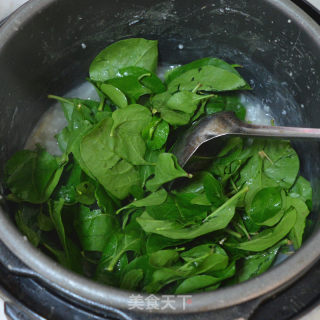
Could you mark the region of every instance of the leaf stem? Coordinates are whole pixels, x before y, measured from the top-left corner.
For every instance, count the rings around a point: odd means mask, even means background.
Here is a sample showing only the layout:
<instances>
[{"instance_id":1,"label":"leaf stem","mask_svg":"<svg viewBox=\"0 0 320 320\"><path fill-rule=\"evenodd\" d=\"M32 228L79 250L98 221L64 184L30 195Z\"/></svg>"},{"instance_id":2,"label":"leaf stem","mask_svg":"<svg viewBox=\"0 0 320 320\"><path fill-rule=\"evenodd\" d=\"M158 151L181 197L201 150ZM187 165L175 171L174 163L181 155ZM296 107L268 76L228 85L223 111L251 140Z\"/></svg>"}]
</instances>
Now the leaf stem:
<instances>
[{"instance_id":1,"label":"leaf stem","mask_svg":"<svg viewBox=\"0 0 320 320\"><path fill-rule=\"evenodd\" d=\"M103 108L105 100L103 97L101 100L100 98L100 103L98 109L98 111L101 111L99 112L103 111Z\"/></svg>"},{"instance_id":2,"label":"leaf stem","mask_svg":"<svg viewBox=\"0 0 320 320\"><path fill-rule=\"evenodd\" d=\"M239 191L232 178L232 176L230 179L232 187L233 187L236 192L238 192Z\"/></svg>"},{"instance_id":3,"label":"leaf stem","mask_svg":"<svg viewBox=\"0 0 320 320\"><path fill-rule=\"evenodd\" d=\"M225 232L231 235L237 237L235 238L241 239L242 237L243 236L239 233L232 230L228 228L223 229L225 230Z\"/></svg>"},{"instance_id":4,"label":"leaf stem","mask_svg":"<svg viewBox=\"0 0 320 320\"><path fill-rule=\"evenodd\" d=\"M192 100L195 101L202 100L214 97L216 97L216 94L210 94L208 95L203 95L198 97L198 98Z\"/></svg>"},{"instance_id":5,"label":"leaf stem","mask_svg":"<svg viewBox=\"0 0 320 320\"><path fill-rule=\"evenodd\" d=\"M54 99L59 101L59 102L72 104L72 102L69 102L71 101L65 98L54 95L48 95L49 100L50 99Z\"/></svg>"},{"instance_id":6,"label":"leaf stem","mask_svg":"<svg viewBox=\"0 0 320 320\"><path fill-rule=\"evenodd\" d=\"M264 150L262 150L258 152L261 158L265 158L273 165L274 164L270 157L266 154Z\"/></svg>"},{"instance_id":7,"label":"leaf stem","mask_svg":"<svg viewBox=\"0 0 320 320\"><path fill-rule=\"evenodd\" d=\"M113 257L109 264L107 268L107 270L111 272L111 270L112 272L117 262L121 257L124 252L125 251L120 251L118 254Z\"/></svg>"},{"instance_id":8,"label":"leaf stem","mask_svg":"<svg viewBox=\"0 0 320 320\"><path fill-rule=\"evenodd\" d=\"M230 202L234 201L241 197L244 193L248 192L249 188L247 186L241 190L231 198L229 199L217 209L217 210L227 206L229 206ZM205 222L207 221L215 215L215 210L208 216L202 221Z\"/></svg>"},{"instance_id":9,"label":"leaf stem","mask_svg":"<svg viewBox=\"0 0 320 320\"><path fill-rule=\"evenodd\" d=\"M138 77L138 81L141 82L139 81L146 77L150 77L151 75L151 73L146 73L144 74L143 74Z\"/></svg>"},{"instance_id":10,"label":"leaf stem","mask_svg":"<svg viewBox=\"0 0 320 320\"><path fill-rule=\"evenodd\" d=\"M203 85L199 83L198 83L192 91L192 93L194 93Z\"/></svg>"},{"instance_id":11,"label":"leaf stem","mask_svg":"<svg viewBox=\"0 0 320 320\"><path fill-rule=\"evenodd\" d=\"M239 223L237 223L237 227L243 232L248 239L249 240L251 240L251 236L250 235L246 229L245 226L244 226Z\"/></svg>"}]
</instances>

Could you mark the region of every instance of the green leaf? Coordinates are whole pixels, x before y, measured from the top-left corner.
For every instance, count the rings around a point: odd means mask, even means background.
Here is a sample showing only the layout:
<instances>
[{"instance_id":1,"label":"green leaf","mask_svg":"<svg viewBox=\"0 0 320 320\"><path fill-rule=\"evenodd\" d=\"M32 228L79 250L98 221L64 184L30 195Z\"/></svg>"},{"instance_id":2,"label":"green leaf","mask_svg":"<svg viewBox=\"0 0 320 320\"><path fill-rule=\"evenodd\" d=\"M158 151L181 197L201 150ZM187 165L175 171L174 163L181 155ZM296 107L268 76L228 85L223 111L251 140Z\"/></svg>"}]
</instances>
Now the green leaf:
<instances>
[{"instance_id":1,"label":"green leaf","mask_svg":"<svg viewBox=\"0 0 320 320\"><path fill-rule=\"evenodd\" d=\"M101 271L102 270L112 271L116 264L123 254L129 251L140 252L141 242L142 240L137 233L121 233L116 231L112 235L107 242L106 247L104 248L102 257L97 268Z\"/></svg>"},{"instance_id":2,"label":"green leaf","mask_svg":"<svg viewBox=\"0 0 320 320\"><path fill-rule=\"evenodd\" d=\"M126 206L116 211L116 214L118 214L124 210L136 207L137 208L152 206L156 206L160 205L165 201L167 197L167 193L164 189L160 189L160 190L150 194L146 197L142 199L138 200L132 202Z\"/></svg>"},{"instance_id":3,"label":"green leaf","mask_svg":"<svg viewBox=\"0 0 320 320\"><path fill-rule=\"evenodd\" d=\"M52 220L44 213L40 210L40 211L37 217L37 224L38 228L42 231L51 231L55 228L54 227Z\"/></svg>"},{"instance_id":4,"label":"green leaf","mask_svg":"<svg viewBox=\"0 0 320 320\"><path fill-rule=\"evenodd\" d=\"M156 270L153 272L151 280L147 284L143 289L143 291L145 291L149 293L154 293L158 292L161 288L168 284L180 279L184 277L184 274L178 270L173 268L161 268L163 269Z\"/></svg>"},{"instance_id":5,"label":"green leaf","mask_svg":"<svg viewBox=\"0 0 320 320\"><path fill-rule=\"evenodd\" d=\"M190 293L196 291L200 289L203 289L209 286L211 286L219 282L220 280L221 279L212 276L206 275L197 275L190 277L183 281L177 288L175 292L175 294L183 294Z\"/></svg>"},{"instance_id":6,"label":"green leaf","mask_svg":"<svg viewBox=\"0 0 320 320\"><path fill-rule=\"evenodd\" d=\"M81 99L75 98L71 98L61 97L53 95L49 95L48 97L56 100L60 102L65 115L65 117L68 122L68 128L71 130L77 129L81 125L82 121L87 121L90 123L96 123L95 116L98 111L99 105L99 101Z\"/></svg>"},{"instance_id":7,"label":"green leaf","mask_svg":"<svg viewBox=\"0 0 320 320\"><path fill-rule=\"evenodd\" d=\"M154 116L149 124L143 129L142 134L143 137L146 141L148 149L155 150L161 149L166 142L167 141L170 129L169 124L165 121L158 117Z\"/></svg>"},{"instance_id":8,"label":"green leaf","mask_svg":"<svg viewBox=\"0 0 320 320\"><path fill-rule=\"evenodd\" d=\"M242 216L243 222L245 227L250 234L256 234L262 226L255 224L249 216L245 212Z\"/></svg>"},{"instance_id":9,"label":"green leaf","mask_svg":"<svg viewBox=\"0 0 320 320\"><path fill-rule=\"evenodd\" d=\"M57 200L59 201L54 201L50 200L48 203L49 211L51 219L54 225L58 235L63 248L67 255L68 257L69 253L69 250L66 237L65 230L62 219L62 211L64 204L64 200L62 199Z\"/></svg>"},{"instance_id":10,"label":"green leaf","mask_svg":"<svg viewBox=\"0 0 320 320\"><path fill-rule=\"evenodd\" d=\"M185 125L189 123L191 117L189 114L179 111L172 110L168 108L165 107L160 109L162 119L163 119L170 124L174 126L178 126Z\"/></svg>"},{"instance_id":11,"label":"green leaf","mask_svg":"<svg viewBox=\"0 0 320 320\"><path fill-rule=\"evenodd\" d=\"M90 66L90 78L95 81L104 81L116 77L118 71L122 68L130 66L136 66L144 68L150 71L154 72L156 68L158 55L157 41L142 39L144 38L132 38L130 39L121 40L110 45L98 54Z\"/></svg>"},{"instance_id":12,"label":"green leaf","mask_svg":"<svg viewBox=\"0 0 320 320\"><path fill-rule=\"evenodd\" d=\"M188 177L188 175L179 165L176 158L173 154L167 153L163 153L158 156L155 168L155 174L153 178L147 181L146 188L151 191L155 191L162 185L177 178L182 177Z\"/></svg>"},{"instance_id":13,"label":"green leaf","mask_svg":"<svg viewBox=\"0 0 320 320\"><path fill-rule=\"evenodd\" d=\"M295 209L289 209L285 214L282 219L276 227L267 229L261 232L255 237L251 240L246 242L239 243L239 244L234 246L237 248L243 250L259 252L267 249L274 245L288 234L293 227L296 221L297 214Z\"/></svg>"},{"instance_id":14,"label":"green leaf","mask_svg":"<svg viewBox=\"0 0 320 320\"><path fill-rule=\"evenodd\" d=\"M119 70L118 78L119 77L132 77L136 78L137 82L142 86L149 89L152 93L160 93L165 91L166 89L165 85L162 82L156 75L156 74L150 71L140 67L134 66L129 66L131 67L126 67Z\"/></svg>"},{"instance_id":15,"label":"green leaf","mask_svg":"<svg viewBox=\"0 0 320 320\"><path fill-rule=\"evenodd\" d=\"M130 105L125 108L116 110L112 115L114 122L110 134L114 139L114 152L124 159L135 165L142 165L147 163L143 158L146 150L146 146L141 134L142 129L151 121L151 114L148 109L140 105L136 104L137 105Z\"/></svg>"},{"instance_id":16,"label":"green leaf","mask_svg":"<svg viewBox=\"0 0 320 320\"><path fill-rule=\"evenodd\" d=\"M210 65L205 66L189 70L185 72L171 81L168 85L168 92L173 93L180 91L192 91L200 84L199 90L204 91L215 92L219 92L236 90L245 89L247 88L247 84L242 77L236 74L220 68Z\"/></svg>"},{"instance_id":17,"label":"green leaf","mask_svg":"<svg viewBox=\"0 0 320 320\"><path fill-rule=\"evenodd\" d=\"M92 205L95 201L95 187L92 183L88 181L84 181L76 186L75 191L76 189L76 200L80 203L88 205Z\"/></svg>"},{"instance_id":18,"label":"green leaf","mask_svg":"<svg viewBox=\"0 0 320 320\"><path fill-rule=\"evenodd\" d=\"M150 176L154 174L155 170L155 165L151 165L156 162L159 156L163 150L153 150L147 149L144 158L147 163L148 164L139 166L139 173L141 180L141 186L144 186L147 180Z\"/></svg>"},{"instance_id":19,"label":"green leaf","mask_svg":"<svg viewBox=\"0 0 320 320\"><path fill-rule=\"evenodd\" d=\"M210 115L219 112L224 111L226 106L225 100L224 96L218 95L216 95L216 96L210 99L207 103L205 108L206 112L206 114Z\"/></svg>"},{"instance_id":20,"label":"green leaf","mask_svg":"<svg viewBox=\"0 0 320 320\"><path fill-rule=\"evenodd\" d=\"M169 124L165 121L160 121L160 122L156 127L154 131L152 136L147 142L147 146L152 150L157 150L163 147L166 142L168 138L170 129Z\"/></svg>"},{"instance_id":21,"label":"green leaf","mask_svg":"<svg viewBox=\"0 0 320 320\"><path fill-rule=\"evenodd\" d=\"M290 190L290 197L294 198L298 198L299 197L304 201L306 202L310 210L312 207L312 188L310 182L301 176L299 176Z\"/></svg>"},{"instance_id":22,"label":"green leaf","mask_svg":"<svg viewBox=\"0 0 320 320\"><path fill-rule=\"evenodd\" d=\"M89 177L94 178L92 174L86 165L82 157L80 148L82 139L92 130L92 125L87 121L83 121L79 127L70 131L66 152L67 154L72 153L75 160L80 166L81 168Z\"/></svg>"},{"instance_id":23,"label":"green leaf","mask_svg":"<svg viewBox=\"0 0 320 320\"><path fill-rule=\"evenodd\" d=\"M45 242L44 241L43 245L56 259L60 264L66 268L67 268L71 267L69 265L68 259L65 252L62 250L60 250Z\"/></svg>"},{"instance_id":24,"label":"green leaf","mask_svg":"<svg viewBox=\"0 0 320 320\"><path fill-rule=\"evenodd\" d=\"M146 213L145 213L136 219L144 231L154 233L173 239L192 239L211 232L218 230L224 229L229 223L234 216L235 208L240 197L242 197L244 193L248 191L248 189L243 189L234 196L227 201L220 207L212 213L206 218L202 224L184 228L183 225L176 222L163 220L156 220L151 217Z\"/></svg>"},{"instance_id":25,"label":"green leaf","mask_svg":"<svg viewBox=\"0 0 320 320\"><path fill-rule=\"evenodd\" d=\"M35 151L24 150L19 151L10 158L6 164L5 171L5 181L10 190L15 196L21 200L33 203L45 203L51 195L58 183L66 161L60 163L59 159L54 157L45 151L44 149L39 148Z\"/></svg>"},{"instance_id":26,"label":"green leaf","mask_svg":"<svg viewBox=\"0 0 320 320\"><path fill-rule=\"evenodd\" d=\"M196 246L189 250L181 254L181 258L187 262L187 263L180 268L180 270L189 270L190 272L199 274L202 273L210 273L223 270L228 266L228 256L224 250L217 245L209 244L204 244Z\"/></svg>"},{"instance_id":27,"label":"green leaf","mask_svg":"<svg viewBox=\"0 0 320 320\"><path fill-rule=\"evenodd\" d=\"M196 110L199 103L201 99L206 98L206 96L201 96L189 91L181 91L172 95L167 102L166 107L170 109L184 112L189 114L193 114Z\"/></svg>"},{"instance_id":28,"label":"green leaf","mask_svg":"<svg viewBox=\"0 0 320 320\"><path fill-rule=\"evenodd\" d=\"M179 257L178 251L170 249L166 249L168 250L161 250L154 252L150 254L149 263L153 266L159 268L172 266L171 265L178 261Z\"/></svg>"},{"instance_id":29,"label":"green leaf","mask_svg":"<svg viewBox=\"0 0 320 320\"><path fill-rule=\"evenodd\" d=\"M126 273L125 274L121 282L120 287L120 288L130 290L134 290L138 287L139 281L140 283L143 278L143 270L141 269L135 269L131 270Z\"/></svg>"},{"instance_id":30,"label":"green leaf","mask_svg":"<svg viewBox=\"0 0 320 320\"><path fill-rule=\"evenodd\" d=\"M107 118L94 127L82 140L80 148L81 155L85 164L93 175L106 190L119 199L124 199L129 193L132 186L139 183L140 180L138 171L128 162L126 160L122 160L114 151L115 140L110 138L111 129L113 124L112 119Z\"/></svg>"},{"instance_id":31,"label":"green leaf","mask_svg":"<svg viewBox=\"0 0 320 320\"><path fill-rule=\"evenodd\" d=\"M109 84L107 84L103 83L100 87L101 91L107 96L108 96L113 103L117 106L121 108L125 108L128 104L126 96L117 88Z\"/></svg>"},{"instance_id":32,"label":"green leaf","mask_svg":"<svg viewBox=\"0 0 320 320\"><path fill-rule=\"evenodd\" d=\"M99 267L97 268L94 276L94 280L99 283L113 286L118 287L120 287L123 276L124 271L128 265L128 259L126 254L123 254L112 271L109 271Z\"/></svg>"},{"instance_id":33,"label":"green leaf","mask_svg":"<svg viewBox=\"0 0 320 320\"><path fill-rule=\"evenodd\" d=\"M144 165L148 164L144 158L146 150L146 146L144 141L140 134L129 134L121 130L117 131L114 136L115 144L115 148L114 150L116 154L130 163L130 164L138 166L139 165Z\"/></svg>"},{"instance_id":34,"label":"green leaf","mask_svg":"<svg viewBox=\"0 0 320 320\"><path fill-rule=\"evenodd\" d=\"M119 77L108 80L107 83L110 84L119 89L127 96L132 103L135 103L140 97L144 95L151 94L152 92L151 90L144 86L140 83L137 77L133 76L122 76L124 77Z\"/></svg>"},{"instance_id":35,"label":"green leaf","mask_svg":"<svg viewBox=\"0 0 320 320\"><path fill-rule=\"evenodd\" d=\"M37 247L40 243L41 231L38 225L38 216L40 212L38 208L31 207L27 206L23 206L22 208L18 209L18 210L15 215L15 220L17 225L19 229L28 239L33 245Z\"/></svg>"},{"instance_id":36,"label":"green leaf","mask_svg":"<svg viewBox=\"0 0 320 320\"><path fill-rule=\"evenodd\" d=\"M207 172L205 171L200 171L194 173L192 178L188 181L188 183L183 185L182 187L177 190L178 192L191 193L203 193L204 191L204 179L207 174Z\"/></svg>"},{"instance_id":37,"label":"green leaf","mask_svg":"<svg viewBox=\"0 0 320 320\"><path fill-rule=\"evenodd\" d=\"M77 200L76 199L77 196L75 186L79 185L80 184L82 180L83 172L80 167L78 163L70 161L65 168L63 174L62 174L60 182L54 192L53 197L56 201L57 200L63 197L65 204L75 204Z\"/></svg>"},{"instance_id":38,"label":"green leaf","mask_svg":"<svg viewBox=\"0 0 320 320\"><path fill-rule=\"evenodd\" d=\"M210 275L211 275L220 279L220 281L226 279L227 279L234 276L236 272L236 265L235 260L234 260L230 262L230 263L225 269L217 271L211 272L210 271Z\"/></svg>"},{"instance_id":39,"label":"green leaf","mask_svg":"<svg viewBox=\"0 0 320 320\"><path fill-rule=\"evenodd\" d=\"M152 279L149 283L144 289L148 292L157 292L164 286L177 280L182 280L194 276L195 274L207 271L212 271L223 270L227 267L228 261L228 257L224 251L224 250L218 247L219 246L215 247L209 244L201 245L194 248L185 253L181 254L186 261L186 263L180 266L179 265L175 265L171 267L164 267L161 269L155 271L152 275ZM213 249L217 250L216 254ZM221 280L220 277L217 282Z\"/></svg>"},{"instance_id":40,"label":"green leaf","mask_svg":"<svg viewBox=\"0 0 320 320\"><path fill-rule=\"evenodd\" d=\"M193 122L199 119L205 112L205 106L207 102L207 101L205 100L201 101L200 107L199 105L196 111L192 117L191 120L191 122Z\"/></svg>"},{"instance_id":41,"label":"green leaf","mask_svg":"<svg viewBox=\"0 0 320 320\"><path fill-rule=\"evenodd\" d=\"M210 170L214 175L221 178L221 183L224 184L227 180L236 175L239 171L242 165L246 163L250 157L259 155L256 151L261 142L260 140L254 140L252 145L246 145L246 141L241 138L237 137L235 138L231 138L227 140L226 145L220 152L216 158L212 163ZM247 166L248 174L251 178L253 172L254 177L257 173L250 165ZM251 182L243 177L237 185L240 189L246 181ZM256 168L259 163L257 160L257 164L254 163ZM240 176L242 173L240 171Z\"/></svg>"},{"instance_id":42,"label":"green leaf","mask_svg":"<svg viewBox=\"0 0 320 320\"><path fill-rule=\"evenodd\" d=\"M192 62L173 69L167 72L165 76L166 83L169 83L176 78L180 76L187 71L205 66L211 65L225 70L235 74L239 76L239 74L235 68L233 66L218 58L207 57L205 58L199 59Z\"/></svg>"},{"instance_id":43,"label":"green leaf","mask_svg":"<svg viewBox=\"0 0 320 320\"><path fill-rule=\"evenodd\" d=\"M225 96L225 110L228 111L233 111L239 119L244 121L246 116L246 108L240 101L240 100L239 96L235 95L231 95L229 96Z\"/></svg>"},{"instance_id":44,"label":"green leaf","mask_svg":"<svg viewBox=\"0 0 320 320\"><path fill-rule=\"evenodd\" d=\"M58 145L62 153L66 153L69 139L70 139L70 130L67 128L69 127L65 127L56 135L55 136L55 137L57 140Z\"/></svg>"},{"instance_id":45,"label":"green leaf","mask_svg":"<svg viewBox=\"0 0 320 320\"><path fill-rule=\"evenodd\" d=\"M156 269L156 268L149 264L149 256L147 255L143 255L134 259L126 266L125 267L122 273L122 279L132 270L141 269L143 272L143 278L139 284L136 285L139 286L134 289L137 289L142 290L143 287L151 281L153 273Z\"/></svg>"},{"instance_id":46,"label":"green leaf","mask_svg":"<svg viewBox=\"0 0 320 320\"><path fill-rule=\"evenodd\" d=\"M266 176L275 181L282 187L288 189L293 185L296 179L299 169L299 159L295 150L291 147L289 142L285 141L269 141L266 145L264 149L265 154L269 157L270 161L269 159L264 160L264 172Z\"/></svg>"},{"instance_id":47,"label":"green leaf","mask_svg":"<svg viewBox=\"0 0 320 320\"><path fill-rule=\"evenodd\" d=\"M197 118L204 112L205 101L211 97L211 95L198 95L195 93L187 91L183 91L175 93L169 97L168 101L162 101L162 98L157 102L157 99L154 100L156 104L159 103L155 109L161 113L161 117L165 120L172 125L182 125L187 124L194 115L195 111L197 111L200 102L202 106L202 110L198 110L197 115L194 117Z\"/></svg>"},{"instance_id":48,"label":"green leaf","mask_svg":"<svg viewBox=\"0 0 320 320\"><path fill-rule=\"evenodd\" d=\"M177 221L183 220L181 213L177 205L176 198L175 196L169 193L167 196L166 201L159 205L149 206L145 209L149 215L156 220L169 220L174 221L179 220Z\"/></svg>"},{"instance_id":49,"label":"green leaf","mask_svg":"<svg viewBox=\"0 0 320 320\"><path fill-rule=\"evenodd\" d=\"M224 201L225 197L224 197L221 183L216 179L210 173L206 172L207 173L204 173L203 183L205 192L207 198L213 205L217 207L221 205Z\"/></svg>"},{"instance_id":50,"label":"green leaf","mask_svg":"<svg viewBox=\"0 0 320 320\"><path fill-rule=\"evenodd\" d=\"M99 181L99 177L100 171L104 171L111 168L119 162L120 157L114 153L114 148L115 140L109 138L111 131L113 123L112 119L108 118L98 124L84 136L80 145L80 150L81 156L84 162L92 173Z\"/></svg>"},{"instance_id":51,"label":"green leaf","mask_svg":"<svg viewBox=\"0 0 320 320\"><path fill-rule=\"evenodd\" d=\"M257 192L253 198L249 212L251 219L257 224L262 224L266 221L272 218L280 211L282 207L281 188L279 187L271 187L267 188L264 188Z\"/></svg>"},{"instance_id":52,"label":"green leaf","mask_svg":"<svg viewBox=\"0 0 320 320\"><path fill-rule=\"evenodd\" d=\"M172 95L167 91L165 91L165 92L157 94L150 98L150 101L153 107L153 110L158 111L165 107L166 107L167 102L170 98ZM155 113L154 111L153 113Z\"/></svg>"},{"instance_id":53,"label":"green leaf","mask_svg":"<svg viewBox=\"0 0 320 320\"><path fill-rule=\"evenodd\" d=\"M105 213L113 213L115 210L117 206L118 208L121 204L119 200L112 196L99 184L96 189L95 192L95 197L97 201L97 203L100 209Z\"/></svg>"},{"instance_id":54,"label":"green leaf","mask_svg":"<svg viewBox=\"0 0 320 320\"><path fill-rule=\"evenodd\" d=\"M293 243L293 245L296 250L300 248L302 244L303 236L305 228L306 223L306 219L309 213L309 210L307 205L300 199L288 197L287 200L287 205L288 209L291 206L295 208L296 210L297 216L296 221L292 229L289 234L289 238Z\"/></svg>"},{"instance_id":55,"label":"green leaf","mask_svg":"<svg viewBox=\"0 0 320 320\"><path fill-rule=\"evenodd\" d=\"M80 206L78 213L74 221L74 226L79 238L83 250L90 251L102 251L106 245L110 237L116 228L117 225L114 218L109 214L105 214L98 210L91 210L87 207L83 206Z\"/></svg>"},{"instance_id":56,"label":"green leaf","mask_svg":"<svg viewBox=\"0 0 320 320\"><path fill-rule=\"evenodd\" d=\"M240 102L240 96L237 94L231 94L231 93L228 95L216 95L210 99L206 105L206 113L210 115L211 114L213 114L217 112L226 111L233 111L237 117L241 120L245 120L246 114L246 109L244 105Z\"/></svg>"},{"instance_id":57,"label":"green leaf","mask_svg":"<svg viewBox=\"0 0 320 320\"><path fill-rule=\"evenodd\" d=\"M196 271L197 274L204 273L210 274L214 273L218 271L222 271L223 270L228 266L229 258L225 251L221 248L218 246L216 246L213 253L206 258L199 266Z\"/></svg>"},{"instance_id":58,"label":"green leaf","mask_svg":"<svg viewBox=\"0 0 320 320\"><path fill-rule=\"evenodd\" d=\"M234 283L238 283L246 281L259 275L263 273L268 270L274 261L281 246L277 245L268 250L263 252L248 256L244 258L242 264L237 273Z\"/></svg>"},{"instance_id":59,"label":"green leaf","mask_svg":"<svg viewBox=\"0 0 320 320\"><path fill-rule=\"evenodd\" d=\"M171 247L175 247L178 245L182 244L187 241L185 240L179 240L171 239L155 234L149 234L147 238L146 245L146 250L148 254L166 248Z\"/></svg>"},{"instance_id":60,"label":"green leaf","mask_svg":"<svg viewBox=\"0 0 320 320\"><path fill-rule=\"evenodd\" d=\"M48 203L49 213L56 230L63 249L65 254L65 259L63 259L65 262L67 267L79 273L82 273L82 257L79 248L67 237L66 233L66 229L64 226L62 218L62 213L64 205L64 199L59 199L58 201L54 201L50 200ZM58 258L61 259L61 255L60 253Z\"/></svg>"},{"instance_id":61,"label":"green leaf","mask_svg":"<svg viewBox=\"0 0 320 320\"><path fill-rule=\"evenodd\" d=\"M206 195L207 194L201 194L195 197L191 200L191 204L194 204L204 206L210 206L212 204L208 199Z\"/></svg>"},{"instance_id":62,"label":"green leaf","mask_svg":"<svg viewBox=\"0 0 320 320\"><path fill-rule=\"evenodd\" d=\"M140 184L140 179L138 171L128 162L124 160L121 160L112 168L106 171L104 176L100 176L100 173L97 174L102 178L98 179L105 188L108 191L114 196L119 199L124 199L130 192L132 186Z\"/></svg>"},{"instance_id":63,"label":"green leaf","mask_svg":"<svg viewBox=\"0 0 320 320\"><path fill-rule=\"evenodd\" d=\"M141 105L137 104L132 104L123 109L119 109L113 112L112 117L114 121L111 132L111 135L118 128L124 130L127 134L134 133L132 134L141 133L142 129L148 125L151 120L151 114L149 110L145 107Z\"/></svg>"},{"instance_id":64,"label":"green leaf","mask_svg":"<svg viewBox=\"0 0 320 320\"><path fill-rule=\"evenodd\" d=\"M201 221L205 218L206 218L208 210L210 210L210 202L209 205L202 205L196 204L192 201L198 197L196 194L192 193L176 193L174 197L175 204L180 214L180 218L179 219L182 223L189 224L196 223Z\"/></svg>"},{"instance_id":65,"label":"green leaf","mask_svg":"<svg viewBox=\"0 0 320 320\"><path fill-rule=\"evenodd\" d=\"M184 125L190 122L191 115L181 111L173 110L167 107L167 103L170 98L171 98L171 94L167 91L164 92L156 95L151 99L151 103L153 107L153 112L160 112L161 114L161 118L165 120L167 122L172 125Z\"/></svg>"}]
</instances>

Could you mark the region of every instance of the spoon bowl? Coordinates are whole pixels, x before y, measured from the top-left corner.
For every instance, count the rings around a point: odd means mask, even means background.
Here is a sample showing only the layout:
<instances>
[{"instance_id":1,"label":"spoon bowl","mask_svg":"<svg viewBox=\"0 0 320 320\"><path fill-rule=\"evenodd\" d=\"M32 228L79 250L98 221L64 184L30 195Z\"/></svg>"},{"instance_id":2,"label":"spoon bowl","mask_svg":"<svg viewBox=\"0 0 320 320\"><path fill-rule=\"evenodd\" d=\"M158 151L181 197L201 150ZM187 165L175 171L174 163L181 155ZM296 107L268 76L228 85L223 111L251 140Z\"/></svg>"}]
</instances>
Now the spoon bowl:
<instances>
[{"instance_id":1,"label":"spoon bowl","mask_svg":"<svg viewBox=\"0 0 320 320\"><path fill-rule=\"evenodd\" d=\"M203 144L214 139L224 136L232 135L254 137L297 139L320 139L320 129L311 128L289 127L277 126L255 125L247 123L238 119L233 111L223 111L207 116L194 123L181 138L175 144L172 150L173 154L177 157L178 162L182 168L184 167L191 157L199 148Z\"/></svg>"}]
</instances>

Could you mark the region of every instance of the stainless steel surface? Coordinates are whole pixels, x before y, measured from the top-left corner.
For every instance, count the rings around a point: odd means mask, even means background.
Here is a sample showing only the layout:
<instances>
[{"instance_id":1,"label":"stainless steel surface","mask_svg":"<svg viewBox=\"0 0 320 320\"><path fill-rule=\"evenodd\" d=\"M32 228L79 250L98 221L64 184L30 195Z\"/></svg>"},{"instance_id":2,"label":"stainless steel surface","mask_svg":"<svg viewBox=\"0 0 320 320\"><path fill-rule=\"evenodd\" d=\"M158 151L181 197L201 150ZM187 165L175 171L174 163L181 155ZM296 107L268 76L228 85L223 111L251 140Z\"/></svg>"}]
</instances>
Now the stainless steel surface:
<instances>
[{"instance_id":1,"label":"stainless steel surface","mask_svg":"<svg viewBox=\"0 0 320 320\"><path fill-rule=\"evenodd\" d=\"M230 135L256 137L296 139L320 139L320 129L292 127L276 126L256 125L250 124L239 120L236 116L234 112L229 111L225 111L206 116L193 125L176 143L172 151L175 154L180 165L184 167L188 161L201 145L207 142L221 137Z\"/></svg>"},{"instance_id":2,"label":"stainless steel surface","mask_svg":"<svg viewBox=\"0 0 320 320\"><path fill-rule=\"evenodd\" d=\"M28 0L3 0L5 1L0 1L0 20L4 19L5 17L11 13L20 6Z\"/></svg>"},{"instance_id":3,"label":"stainless steel surface","mask_svg":"<svg viewBox=\"0 0 320 320\"><path fill-rule=\"evenodd\" d=\"M8 247L12 251L44 280L50 286L62 289L71 296L93 300L101 304L120 308L124 310L128 308L128 296L133 293L101 285L66 270L46 256L27 242L11 221L6 213L0 207L0 238ZM175 310L167 309L167 313L195 312L219 309L241 303L278 290L296 280L297 276L303 274L319 257L320 232L316 232L305 244L302 249L286 261L259 277L239 285L212 292L193 295L193 302L185 312L180 304ZM34 19L38 13L46 14L46 8L57 2L61 5L62 1L46 0L33 0L27 6L15 13L0 31L0 53L19 30L19 28L24 26L25 22ZM313 20L288 0L270 0L269 3L278 10L286 13L291 20L301 25L301 30L309 35L310 39L320 47L320 28ZM48 61L58 59L58 56L49 56ZM155 7L152 12L155 18L158 11ZM126 35L133 36L128 30ZM168 9L172 2L168 1ZM246 19L245 12L242 19ZM142 295L145 299L148 295Z\"/></svg>"},{"instance_id":4,"label":"stainless steel surface","mask_svg":"<svg viewBox=\"0 0 320 320\"><path fill-rule=\"evenodd\" d=\"M320 10L320 0L309 0L305 1L308 2L313 5L316 9Z\"/></svg>"}]
</instances>

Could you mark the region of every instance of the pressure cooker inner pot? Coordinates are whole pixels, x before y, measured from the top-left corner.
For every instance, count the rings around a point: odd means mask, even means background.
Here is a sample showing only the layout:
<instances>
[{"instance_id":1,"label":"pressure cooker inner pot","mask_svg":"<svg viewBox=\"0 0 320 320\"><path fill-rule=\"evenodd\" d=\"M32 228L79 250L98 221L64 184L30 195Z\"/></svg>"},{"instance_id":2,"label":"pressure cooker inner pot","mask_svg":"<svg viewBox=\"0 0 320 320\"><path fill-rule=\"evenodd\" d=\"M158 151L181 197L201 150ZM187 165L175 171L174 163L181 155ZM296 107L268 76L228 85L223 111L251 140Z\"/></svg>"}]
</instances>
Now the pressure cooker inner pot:
<instances>
[{"instance_id":1,"label":"pressure cooker inner pot","mask_svg":"<svg viewBox=\"0 0 320 320\"><path fill-rule=\"evenodd\" d=\"M300 11L295 12L289 1L262 0L254 3L247 1L201 1L185 0L168 1L142 0L128 1L78 0L76 6L73 0L59 0L55 1L33 1L4 26L1 37L5 40L0 45L0 107L1 171L6 160L16 151L23 147L32 130L43 114L53 103L46 98L48 94L62 95L81 84L87 76L90 63L97 53L108 45L118 40L131 37L140 37L159 40L159 63L165 65L183 64L199 58L211 56L244 66L238 70L252 87L247 97L269 108L276 124L309 127L320 127L320 120L318 108L320 97L320 58L320 39L309 27L309 19ZM294 146L298 153L301 161L301 174L312 182L313 190L313 226L310 230L314 230L318 219L320 154L318 142L295 141Z\"/></svg>"}]
</instances>

